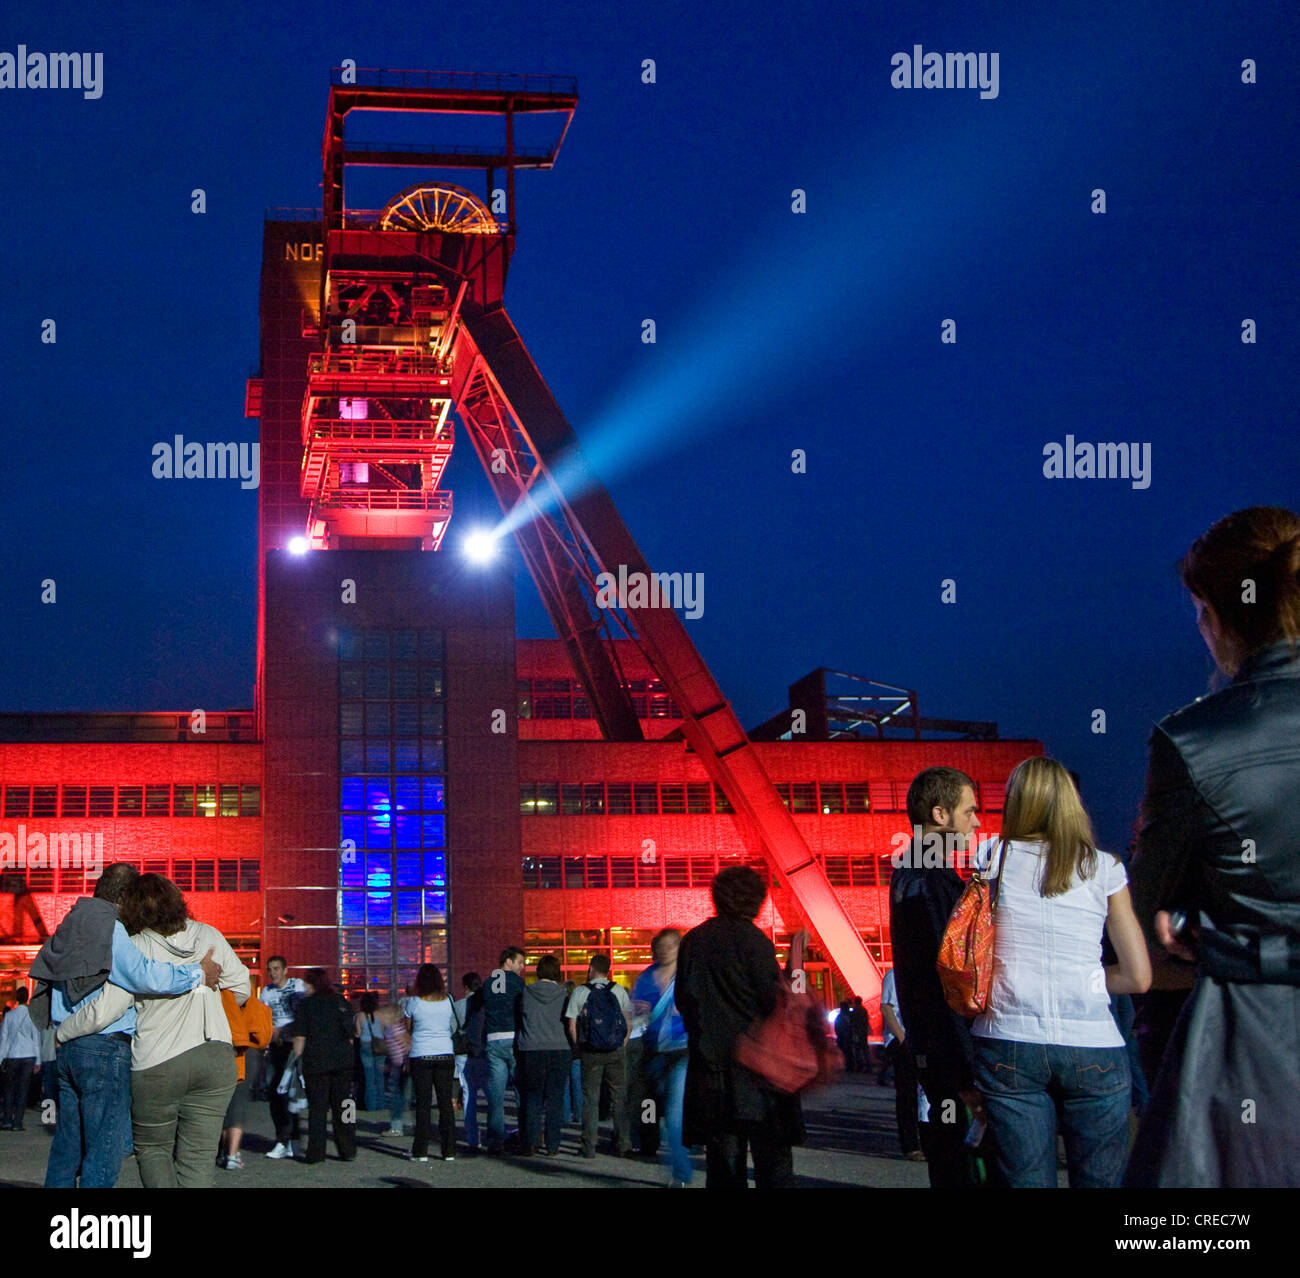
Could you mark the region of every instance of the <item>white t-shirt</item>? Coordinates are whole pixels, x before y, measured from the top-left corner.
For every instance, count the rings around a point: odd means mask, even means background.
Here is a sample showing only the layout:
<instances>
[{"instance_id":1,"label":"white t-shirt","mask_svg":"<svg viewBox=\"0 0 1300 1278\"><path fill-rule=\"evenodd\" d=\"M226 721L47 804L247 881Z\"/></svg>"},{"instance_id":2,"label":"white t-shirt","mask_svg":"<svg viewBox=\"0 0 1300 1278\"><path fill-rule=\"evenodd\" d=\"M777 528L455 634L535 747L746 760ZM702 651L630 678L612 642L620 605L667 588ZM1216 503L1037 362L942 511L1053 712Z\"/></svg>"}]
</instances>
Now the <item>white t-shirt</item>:
<instances>
[{"instance_id":1,"label":"white t-shirt","mask_svg":"<svg viewBox=\"0 0 1300 1278\"><path fill-rule=\"evenodd\" d=\"M292 1024L295 1019L295 1009L297 1001L306 996L306 985L300 978L289 977L282 988L271 983L263 986L259 991L259 1000L268 1006L272 1012L273 1030Z\"/></svg>"},{"instance_id":2,"label":"white t-shirt","mask_svg":"<svg viewBox=\"0 0 1300 1278\"><path fill-rule=\"evenodd\" d=\"M454 1002L449 998L434 1000L411 996L402 1000L401 1007L404 1014L412 1020L412 1043L410 1057L453 1055Z\"/></svg>"},{"instance_id":3,"label":"white t-shirt","mask_svg":"<svg viewBox=\"0 0 1300 1278\"><path fill-rule=\"evenodd\" d=\"M994 970L988 1010L974 1021L971 1032L978 1037L1079 1047L1121 1047L1124 1041L1110 1011L1101 956L1101 941L1110 897L1128 885L1126 869L1110 854L1097 850L1094 877L1082 880L1076 872L1072 886L1060 896L1045 898L1038 891L1047 844L1014 840L1005 851L1005 880L998 889L994 939ZM1001 840L986 840L977 851L977 865L986 865ZM995 861L993 875L1004 872Z\"/></svg>"},{"instance_id":4,"label":"white t-shirt","mask_svg":"<svg viewBox=\"0 0 1300 1278\"><path fill-rule=\"evenodd\" d=\"M886 1005L891 1006L901 1026L902 1024L901 1014L896 991L896 980L894 970L892 966L884 975L882 983L881 1003L882 1009ZM895 1036L890 1029L888 1023L884 1022L882 1017L883 1028L882 1043L882 1050L886 1048L895 1040Z\"/></svg>"}]
</instances>

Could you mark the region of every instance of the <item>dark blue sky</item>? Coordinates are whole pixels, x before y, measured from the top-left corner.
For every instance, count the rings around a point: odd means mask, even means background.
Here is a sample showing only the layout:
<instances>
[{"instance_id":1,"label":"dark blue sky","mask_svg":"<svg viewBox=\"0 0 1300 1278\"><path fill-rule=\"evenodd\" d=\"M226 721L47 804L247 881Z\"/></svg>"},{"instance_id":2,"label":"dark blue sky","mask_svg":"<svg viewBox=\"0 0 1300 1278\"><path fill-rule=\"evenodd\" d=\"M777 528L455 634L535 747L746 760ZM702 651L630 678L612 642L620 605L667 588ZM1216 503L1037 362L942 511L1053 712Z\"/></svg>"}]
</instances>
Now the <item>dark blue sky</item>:
<instances>
[{"instance_id":1,"label":"dark blue sky","mask_svg":"<svg viewBox=\"0 0 1300 1278\"><path fill-rule=\"evenodd\" d=\"M1122 848L1140 793L1146 737L1152 721L1205 690L1209 664L1172 565L1202 527L1237 506L1297 503L1297 22L1293 3L1134 15L1127 4L770 5L531 5L489 6L338 4L115 6L111 15L68 3L8 4L0 50L102 51L103 97L53 90L0 90L6 179L0 226L8 264L0 328L5 446L2 709L168 709L251 705L256 621L256 494L228 481L166 483L150 476L152 443L172 438L249 441L243 382L256 362L260 234L265 207L317 205L328 70L345 58L371 66L575 74L581 102L555 171L519 177L519 236L507 300L518 327L654 568L705 573L705 615L686 624L745 723L781 708L788 682L821 664L916 688L925 714L998 720L1003 736L1037 737L1080 774L1104 845ZM919 43L925 51L999 53L999 93L891 88L891 55ZM1151 484L1043 478L1043 447L1066 438L1150 444ZM492 505L466 446L449 469L461 529ZM520 579L520 633L549 633L529 583ZM38 602L45 577L57 580L58 604ZM192 188L207 191L207 214L190 213ZM1106 215L1089 211L1092 188L1106 189ZM40 344L43 319L57 320L57 344ZM1257 321L1258 344L1240 342L1242 319ZM642 319L657 321L657 345L640 342ZM793 448L807 451L807 474L790 473ZM1258 84L1240 82L1246 57L1258 61ZM656 59L657 84L641 83L642 59ZM939 602L943 579L956 580L957 603ZM807 213L791 213L792 189L807 191ZM947 318L957 321L956 345L939 342Z\"/></svg>"}]
</instances>

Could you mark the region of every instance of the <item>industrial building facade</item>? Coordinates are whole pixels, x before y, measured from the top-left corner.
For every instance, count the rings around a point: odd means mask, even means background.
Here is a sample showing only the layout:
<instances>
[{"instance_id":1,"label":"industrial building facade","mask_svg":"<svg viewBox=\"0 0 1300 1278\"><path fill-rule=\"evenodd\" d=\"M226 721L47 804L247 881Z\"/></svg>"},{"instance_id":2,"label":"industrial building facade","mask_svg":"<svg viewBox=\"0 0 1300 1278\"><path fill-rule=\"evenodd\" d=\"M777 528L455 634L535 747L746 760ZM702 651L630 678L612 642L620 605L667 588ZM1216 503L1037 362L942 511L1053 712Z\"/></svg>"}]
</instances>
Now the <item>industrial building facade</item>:
<instances>
[{"instance_id":1,"label":"industrial building facade","mask_svg":"<svg viewBox=\"0 0 1300 1278\"><path fill-rule=\"evenodd\" d=\"M249 382L245 413L260 422L257 674L253 709L201 714L0 715L0 851L12 849L0 888L0 985L10 989L91 877L72 846L172 876L197 917L220 928L257 973L271 954L286 954L292 972L326 966L349 992L399 993L425 961L486 973L505 944L559 954L567 976L581 980L592 954L606 953L623 980L648 964L650 936L666 924L687 928L710 915L709 884L720 867L750 863L773 885L759 922L781 949L800 926L813 930L810 972L829 1004L851 988L872 998L890 961L887 884L910 778L929 765L959 766L977 781L985 829L996 829L1007 774L1041 743L998 740L991 724L967 740L924 740L912 697L909 738L829 729L823 702L807 728L742 730L673 610L624 604L618 617L592 605L594 571L644 572L644 561L602 488L585 478L570 499L553 480L554 463L577 456L574 438L501 304L514 232L514 168L552 166L559 147L517 151L511 129L521 113L572 115L577 87L552 79L380 73L332 85L325 140L324 210L271 213L263 231L260 374ZM468 564L445 539L453 497L440 483L459 431L478 454L560 638L517 639L509 560ZM500 116L507 144L499 151L388 146L352 135L350 121L389 112ZM487 199L445 182L420 181L373 212L346 207L342 173L349 166L485 169ZM495 173L505 173L506 218L497 219Z\"/></svg>"}]
</instances>

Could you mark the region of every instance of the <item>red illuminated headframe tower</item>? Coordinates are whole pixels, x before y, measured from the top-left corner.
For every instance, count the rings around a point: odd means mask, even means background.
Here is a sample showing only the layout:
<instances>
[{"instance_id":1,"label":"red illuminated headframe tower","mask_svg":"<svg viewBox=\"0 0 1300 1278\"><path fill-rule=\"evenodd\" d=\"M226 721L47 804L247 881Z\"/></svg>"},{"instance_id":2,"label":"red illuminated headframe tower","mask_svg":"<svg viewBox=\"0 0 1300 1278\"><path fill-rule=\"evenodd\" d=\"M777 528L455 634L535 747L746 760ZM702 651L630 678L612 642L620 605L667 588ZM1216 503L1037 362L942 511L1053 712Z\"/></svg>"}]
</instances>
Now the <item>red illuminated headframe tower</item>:
<instances>
[{"instance_id":1,"label":"red illuminated headframe tower","mask_svg":"<svg viewBox=\"0 0 1300 1278\"><path fill-rule=\"evenodd\" d=\"M564 78L411 72L334 72L325 129L321 282L317 330L305 322L303 336L314 339L301 418L302 447L297 510L306 514L300 533L317 550L438 549L452 516L451 494L440 487L458 416L513 527L517 544L607 739L640 741L642 733L619 670L615 638L635 640L683 713L682 734L733 805L747 841L764 852L854 992L875 1003L881 976L848 913L794 822L677 614L667 608L597 606L597 574L650 571L607 493L586 469L575 436L503 307L504 286L515 237L515 174L518 169L552 167L577 104L576 83ZM354 141L344 126L371 113L496 117L504 123L504 149ZM379 211L350 209L345 178L355 166L486 173L486 201L459 185L427 176L401 190ZM518 119L549 114L561 122L552 146L522 150L514 144ZM554 475L562 457L566 482L562 492Z\"/></svg>"}]
</instances>

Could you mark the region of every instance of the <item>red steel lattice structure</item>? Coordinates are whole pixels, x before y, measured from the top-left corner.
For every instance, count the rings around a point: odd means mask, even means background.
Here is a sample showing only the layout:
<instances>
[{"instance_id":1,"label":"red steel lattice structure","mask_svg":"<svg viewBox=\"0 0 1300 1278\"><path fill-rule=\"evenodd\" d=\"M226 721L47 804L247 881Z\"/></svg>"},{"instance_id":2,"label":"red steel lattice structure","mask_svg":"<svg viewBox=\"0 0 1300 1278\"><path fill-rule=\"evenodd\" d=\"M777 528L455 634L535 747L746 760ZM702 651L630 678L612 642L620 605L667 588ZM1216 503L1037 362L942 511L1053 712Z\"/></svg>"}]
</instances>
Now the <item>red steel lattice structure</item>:
<instances>
[{"instance_id":1,"label":"red steel lattice structure","mask_svg":"<svg viewBox=\"0 0 1300 1278\"><path fill-rule=\"evenodd\" d=\"M880 973L852 919L781 799L742 727L676 613L667 607L597 606L597 575L651 572L608 494L585 467L577 440L504 307L504 286L515 237L515 170L552 167L578 100L574 81L559 78L422 72L334 72L325 130L321 350L312 360L303 411L302 495L311 501L308 540L321 549L374 542L437 549L451 516L451 497L438 486L452 447L451 409L457 412L505 514L525 513L513 536L608 740L641 741L642 732L617 666L615 631L635 640L682 712L682 735L734 807L748 842L762 849L853 991L872 1004L879 998ZM345 122L355 112L496 116L504 122L504 148L357 142L345 136ZM353 165L486 171L490 203L497 169L506 172L504 222L466 189L430 179L405 189L378 212L347 209L345 175ZM559 136L548 149L515 147L516 117L543 113L561 116ZM554 472L563 458L567 491L561 491Z\"/></svg>"}]
</instances>

